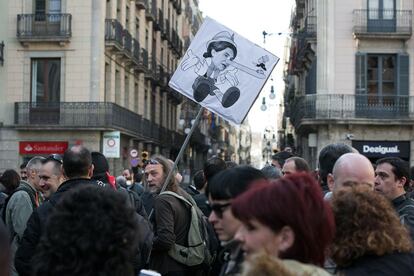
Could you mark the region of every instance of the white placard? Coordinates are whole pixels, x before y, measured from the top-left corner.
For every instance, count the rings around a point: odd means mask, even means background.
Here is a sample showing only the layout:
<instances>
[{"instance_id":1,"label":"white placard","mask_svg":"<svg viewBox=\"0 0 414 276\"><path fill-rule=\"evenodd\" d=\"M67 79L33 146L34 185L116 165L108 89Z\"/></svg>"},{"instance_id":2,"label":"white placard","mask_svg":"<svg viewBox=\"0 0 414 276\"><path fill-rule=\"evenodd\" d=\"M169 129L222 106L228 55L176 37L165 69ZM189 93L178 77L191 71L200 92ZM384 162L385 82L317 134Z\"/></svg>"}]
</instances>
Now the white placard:
<instances>
[{"instance_id":1,"label":"white placard","mask_svg":"<svg viewBox=\"0 0 414 276\"><path fill-rule=\"evenodd\" d=\"M103 155L108 158L119 158L120 156L120 131L114 131L110 132L104 132L103 135Z\"/></svg>"},{"instance_id":2,"label":"white placard","mask_svg":"<svg viewBox=\"0 0 414 276\"><path fill-rule=\"evenodd\" d=\"M239 124L243 121L265 83L278 61L278 57L246 39L212 19L207 17L178 66L169 83L170 87L215 113L227 120Z\"/></svg>"}]
</instances>

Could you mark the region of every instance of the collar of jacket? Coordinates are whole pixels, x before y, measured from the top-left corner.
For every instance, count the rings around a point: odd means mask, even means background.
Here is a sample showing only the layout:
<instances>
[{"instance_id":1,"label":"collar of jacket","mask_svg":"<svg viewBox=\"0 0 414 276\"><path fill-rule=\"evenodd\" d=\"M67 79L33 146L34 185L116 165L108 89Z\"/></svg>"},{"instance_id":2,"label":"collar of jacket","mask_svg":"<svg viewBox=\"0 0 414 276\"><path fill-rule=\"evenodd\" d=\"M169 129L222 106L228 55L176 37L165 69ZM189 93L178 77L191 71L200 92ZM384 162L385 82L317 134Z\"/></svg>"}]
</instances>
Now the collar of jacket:
<instances>
[{"instance_id":1,"label":"collar of jacket","mask_svg":"<svg viewBox=\"0 0 414 276\"><path fill-rule=\"evenodd\" d=\"M21 180L20 183L20 185L24 185L28 187L35 193L37 192L35 188L27 181L23 180Z\"/></svg>"},{"instance_id":2,"label":"collar of jacket","mask_svg":"<svg viewBox=\"0 0 414 276\"><path fill-rule=\"evenodd\" d=\"M57 192L63 192L67 190L71 189L80 185L96 184L96 180L94 180L86 178L72 178L74 179L70 179L62 183L58 189L57 188Z\"/></svg>"},{"instance_id":3,"label":"collar of jacket","mask_svg":"<svg viewBox=\"0 0 414 276\"><path fill-rule=\"evenodd\" d=\"M406 195L406 193L403 193L405 194L399 196L396 198L392 200L392 203L394 207L398 207L399 206L405 202L407 198Z\"/></svg>"}]
</instances>

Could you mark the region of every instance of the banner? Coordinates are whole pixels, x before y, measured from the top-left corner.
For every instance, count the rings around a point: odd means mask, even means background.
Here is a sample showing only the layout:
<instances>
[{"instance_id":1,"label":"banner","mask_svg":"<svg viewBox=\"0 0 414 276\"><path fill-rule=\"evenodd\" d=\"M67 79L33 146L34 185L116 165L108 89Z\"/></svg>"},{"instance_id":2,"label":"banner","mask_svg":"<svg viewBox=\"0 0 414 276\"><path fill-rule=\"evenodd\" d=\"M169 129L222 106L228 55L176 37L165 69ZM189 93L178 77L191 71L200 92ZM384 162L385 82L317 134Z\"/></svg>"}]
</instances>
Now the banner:
<instances>
[{"instance_id":1,"label":"banner","mask_svg":"<svg viewBox=\"0 0 414 276\"><path fill-rule=\"evenodd\" d=\"M238 124L242 123L279 59L278 57L239 35L230 29L207 17L187 50L169 83L170 87L215 113L227 120Z\"/></svg>"}]
</instances>

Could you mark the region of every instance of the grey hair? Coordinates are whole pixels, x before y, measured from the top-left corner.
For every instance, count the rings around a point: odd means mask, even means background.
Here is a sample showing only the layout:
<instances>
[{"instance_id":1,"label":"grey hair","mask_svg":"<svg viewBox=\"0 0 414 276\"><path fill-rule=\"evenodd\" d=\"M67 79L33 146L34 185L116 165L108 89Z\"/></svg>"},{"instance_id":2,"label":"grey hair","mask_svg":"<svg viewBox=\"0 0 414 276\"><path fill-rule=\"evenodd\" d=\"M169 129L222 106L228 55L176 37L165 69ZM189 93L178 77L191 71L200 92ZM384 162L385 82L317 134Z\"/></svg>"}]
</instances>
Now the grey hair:
<instances>
[{"instance_id":1,"label":"grey hair","mask_svg":"<svg viewBox=\"0 0 414 276\"><path fill-rule=\"evenodd\" d=\"M46 158L40 156L36 156L29 160L29 161L26 166L26 168L28 171L29 172L35 170L33 171L39 172L40 169L42 165L42 163Z\"/></svg>"}]
</instances>

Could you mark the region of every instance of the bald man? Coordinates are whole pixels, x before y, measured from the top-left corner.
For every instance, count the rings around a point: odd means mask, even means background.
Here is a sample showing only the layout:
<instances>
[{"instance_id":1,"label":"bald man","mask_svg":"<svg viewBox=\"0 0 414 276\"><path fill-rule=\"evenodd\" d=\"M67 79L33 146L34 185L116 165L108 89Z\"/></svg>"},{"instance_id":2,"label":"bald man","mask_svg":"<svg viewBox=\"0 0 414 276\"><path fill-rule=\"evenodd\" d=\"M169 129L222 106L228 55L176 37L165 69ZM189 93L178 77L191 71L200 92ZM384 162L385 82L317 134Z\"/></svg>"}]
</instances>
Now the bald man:
<instances>
[{"instance_id":1,"label":"bald man","mask_svg":"<svg viewBox=\"0 0 414 276\"><path fill-rule=\"evenodd\" d=\"M374 169L370 161L364 156L360 154L356 153L348 153L341 156L336 162L333 169L332 174L329 174L327 178L328 182L329 189L334 192L339 189L343 187L354 185L365 184L374 190L375 174Z\"/></svg>"}]
</instances>

